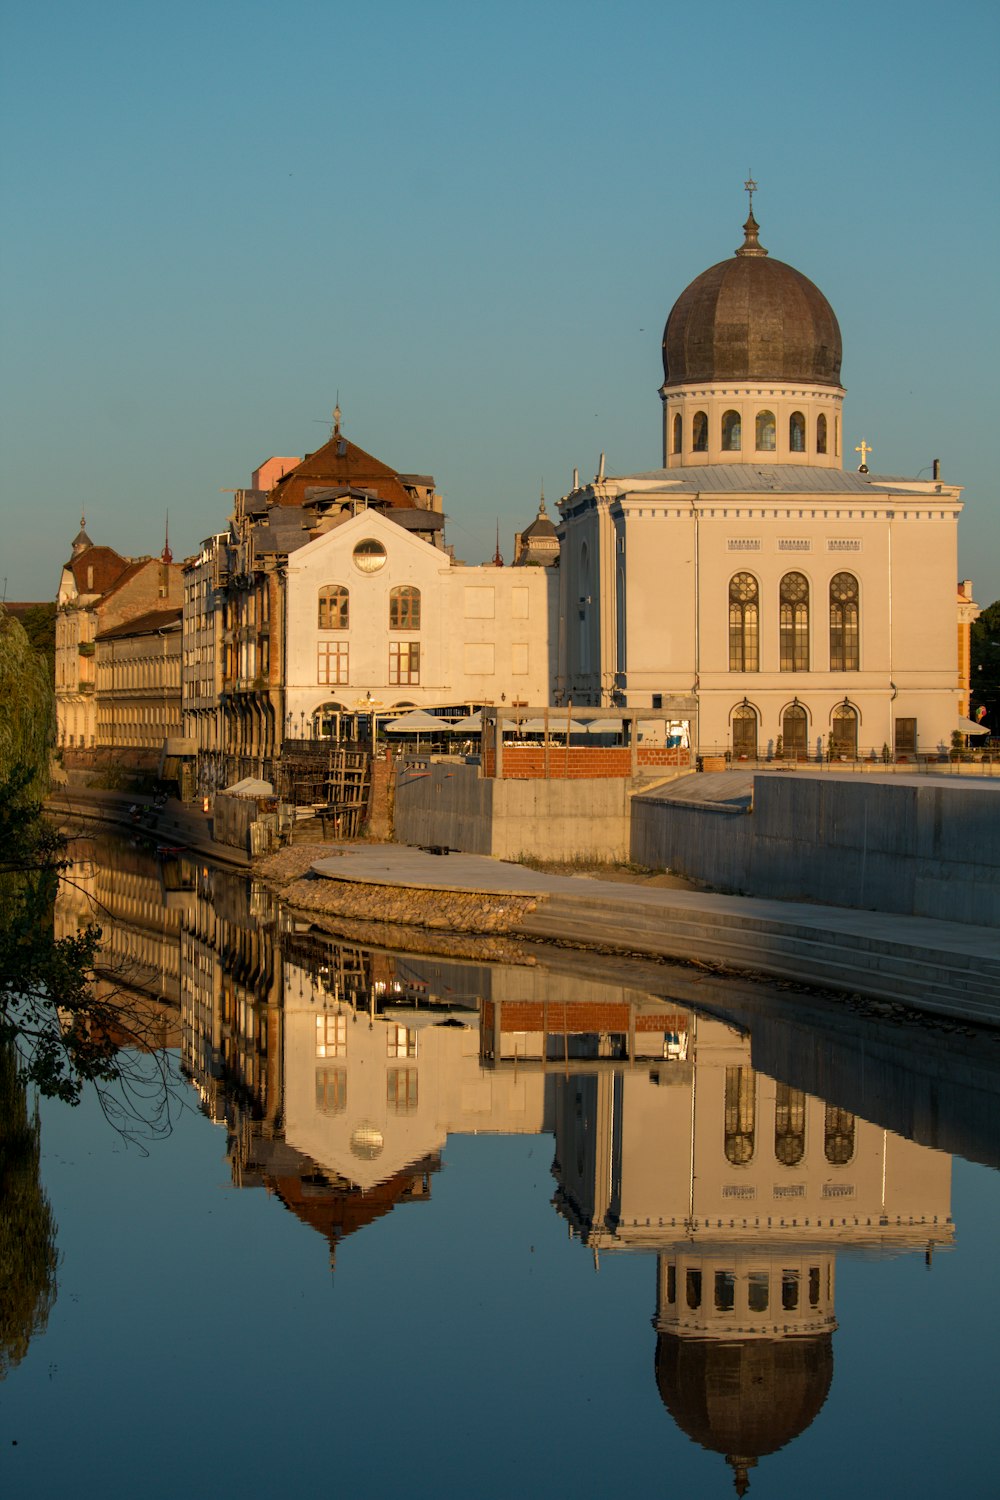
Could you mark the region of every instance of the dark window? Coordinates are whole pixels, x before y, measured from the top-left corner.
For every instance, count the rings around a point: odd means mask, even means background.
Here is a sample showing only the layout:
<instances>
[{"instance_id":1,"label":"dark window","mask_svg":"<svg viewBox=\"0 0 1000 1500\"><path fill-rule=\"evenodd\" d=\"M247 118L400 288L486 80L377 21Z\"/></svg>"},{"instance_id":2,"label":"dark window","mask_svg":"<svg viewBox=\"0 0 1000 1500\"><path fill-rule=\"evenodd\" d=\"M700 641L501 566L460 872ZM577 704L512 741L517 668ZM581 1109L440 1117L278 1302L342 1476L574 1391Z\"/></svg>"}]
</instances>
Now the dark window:
<instances>
[{"instance_id":1,"label":"dark window","mask_svg":"<svg viewBox=\"0 0 1000 1500\"><path fill-rule=\"evenodd\" d=\"M895 749L897 754L915 754L917 749L917 718L896 718L895 723Z\"/></svg>"},{"instance_id":2,"label":"dark window","mask_svg":"<svg viewBox=\"0 0 1000 1500\"><path fill-rule=\"evenodd\" d=\"M793 1311L797 1309L799 1300L799 1274L797 1270L784 1269L782 1275L782 1308L786 1311Z\"/></svg>"},{"instance_id":3,"label":"dark window","mask_svg":"<svg viewBox=\"0 0 1000 1500\"><path fill-rule=\"evenodd\" d=\"M682 451L682 418L680 413L675 413L673 420L673 429L672 450L675 455Z\"/></svg>"},{"instance_id":4,"label":"dark window","mask_svg":"<svg viewBox=\"0 0 1000 1500\"><path fill-rule=\"evenodd\" d=\"M802 573L795 572L784 575L780 585L780 671L787 672L809 670L809 583Z\"/></svg>"},{"instance_id":5,"label":"dark window","mask_svg":"<svg viewBox=\"0 0 1000 1500\"><path fill-rule=\"evenodd\" d=\"M755 1116L755 1074L753 1069L729 1065L726 1069L725 1093L724 1147L726 1158L735 1165L743 1165L752 1160L754 1152Z\"/></svg>"},{"instance_id":6,"label":"dark window","mask_svg":"<svg viewBox=\"0 0 1000 1500\"><path fill-rule=\"evenodd\" d=\"M808 1274L809 1298L809 1303L811 1307L817 1307L819 1302L820 1290L820 1272L819 1267L810 1267Z\"/></svg>"},{"instance_id":7,"label":"dark window","mask_svg":"<svg viewBox=\"0 0 1000 1500\"><path fill-rule=\"evenodd\" d=\"M824 1131L824 1150L826 1158L832 1165L846 1165L853 1157L855 1146L855 1114L834 1106L827 1105L825 1110Z\"/></svg>"},{"instance_id":8,"label":"dark window","mask_svg":"<svg viewBox=\"0 0 1000 1500\"><path fill-rule=\"evenodd\" d=\"M719 1271L715 1273L715 1284L714 1299L716 1311L730 1311L734 1308L735 1300L735 1277L733 1272Z\"/></svg>"},{"instance_id":9,"label":"dark window","mask_svg":"<svg viewBox=\"0 0 1000 1500\"><path fill-rule=\"evenodd\" d=\"M776 446L776 425L774 413L769 410L765 410L757 413L755 426L756 436L756 450L761 451L774 451Z\"/></svg>"},{"instance_id":10,"label":"dark window","mask_svg":"<svg viewBox=\"0 0 1000 1500\"><path fill-rule=\"evenodd\" d=\"M806 1104L804 1092L779 1082L776 1087L775 1118L775 1139L774 1148L777 1161L785 1166L794 1166L802 1161L805 1150L805 1116Z\"/></svg>"},{"instance_id":11,"label":"dark window","mask_svg":"<svg viewBox=\"0 0 1000 1500\"><path fill-rule=\"evenodd\" d=\"M741 448L741 414L735 410L727 410L722 416L722 450L728 452L739 452Z\"/></svg>"},{"instance_id":12,"label":"dark window","mask_svg":"<svg viewBox=\"0 0 1000 1500\"><path fill-rule=\"evenodd\" d=\"M674 1305L676 1301L676 1267L674 1263L669 1263L667 1269L667 1289L666 1294L668 1304Z\"/></svg>"},{"instance_id":13,"label":"dark window","mask_svg":"<svg viewBox=\"0 0 1000 1500\"><path fill-rule=\"evenodd\" d=\"M732 719L733 733L733 755L737 758L755 759L757 755L757 745L758 721L756 711L749 705L740 705L734 710Z\"/></svg>"},{"instance_id":14,"label":"dark window","mask_svg":"<svg viewBox=\"0 0 1000 1500\"><path fill-rule=\"evenodd\" d=\"M767 1312L769 1303L769 1276L767 1271L749 1272L748 1279L748 1307L751 1312Z\"/></svg>"},{"instance_id":15,"label":"dark window","mask_svg":"<svg viewBox=\"0 0 1000 1500\"><path fill-rule=\"evenodd\" d=\"M794 411L789 418L789 448L791 452L801 453L805 451L805 418L801 412Z\"/></svg>"},{"instance_id":16,"label":"dark window","mask_svg":"<svg viewBox=\"0 0 1000 1500\"><path fill-rule=\"evenodd\" d=\"M830 585L830 671L858 671L860 666L859 655L859 589L857 579L850 573L842 572L833 576Z\"/></svg>"},{"instance_id":17,"label":"dark window","mask_svg":"<svg viewBox=\"0 0 1000 1500\"><path fill-rule=\"evenodd\" d=\"M817 418L816 431L816 450L818 454L827 454L827 419L825 415L821 413Z\"/></svg>"},{"instance_id":18,"label":"dark window","mask_svg":"<svg viewBox=\"0 0 1000 1500\"><path fill-rule=\"evenodd\" d=\"M702 1272L689 1269L686 1273L686 1296L687 1306L692 1309L696 1309L701 1306L702 1284Z\"/></svg>"},{"instance_id":19,"label":"dark window","mask_svg":"<svg viewBox=\"0 0 1000 1500\"><path fill-rule=\"evenodd\" d=\"M845 757L856 760L858 752L858 717L854 708L846 704L841 704L834 711L831 723L831 754L835 757Z\"/></svg>"},{"instance_id":20,"label":"dark window","mask_svg":"<svg viewBox=\"0 0 1000 1500\"><path fill-rule=\"evenodd\" d=\"M706 412L700 411L694 414L692 429L692 449L696 452L708 451L708 420Z\"/></svg>"},{"instance_id":21,"label":"dark window","mask_svg":"<svg viewBox=\"0 0 1000 1500\"><path fill-rule=\"evenodd\" d=\"M741 571L731 579L729 589L729 671L756 672L759 668L759 591L757 581L753 575Z\"/></svg>"},{"instance_id":22,"label":"dark window","mask_svg":"<svg viewBox=\"0 0 1000 1500\"><path fill-rule=\"evenodd\" d=\"M805 709L800 704L792 704L785 710L782 721L782 734L783 738L782 753L785 758L794 759L805 758L808 752L808 717Z\"/></svg>"}]
</instances>

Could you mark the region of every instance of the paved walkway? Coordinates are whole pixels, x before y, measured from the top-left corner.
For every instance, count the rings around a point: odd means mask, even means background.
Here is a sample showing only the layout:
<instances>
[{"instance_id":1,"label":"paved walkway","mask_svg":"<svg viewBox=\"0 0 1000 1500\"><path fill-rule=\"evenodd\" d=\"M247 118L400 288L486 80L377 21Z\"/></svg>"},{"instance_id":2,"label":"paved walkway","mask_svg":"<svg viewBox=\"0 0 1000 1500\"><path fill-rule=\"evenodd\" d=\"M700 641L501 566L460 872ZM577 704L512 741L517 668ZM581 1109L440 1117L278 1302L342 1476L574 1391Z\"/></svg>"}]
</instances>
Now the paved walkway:
<instances>
[{"instance_id":1,"label":"paved walkway","mask_svg":"<svg viewBox=\"0 0 1000 1500\"><path fill-rule=\"evenodd\" d=\"M437 891L537 897L538 905L516 928L522 935L623 953L678 957L795 979L819 987L861 993L988 1024L1000 1026L1000 937L991 929L887 913L628 884L538 872L519 865L468 854L435 855L402 845L348 845L336 854L313 863L315 873L327 879Z\"/></svg>"}]
</instances>

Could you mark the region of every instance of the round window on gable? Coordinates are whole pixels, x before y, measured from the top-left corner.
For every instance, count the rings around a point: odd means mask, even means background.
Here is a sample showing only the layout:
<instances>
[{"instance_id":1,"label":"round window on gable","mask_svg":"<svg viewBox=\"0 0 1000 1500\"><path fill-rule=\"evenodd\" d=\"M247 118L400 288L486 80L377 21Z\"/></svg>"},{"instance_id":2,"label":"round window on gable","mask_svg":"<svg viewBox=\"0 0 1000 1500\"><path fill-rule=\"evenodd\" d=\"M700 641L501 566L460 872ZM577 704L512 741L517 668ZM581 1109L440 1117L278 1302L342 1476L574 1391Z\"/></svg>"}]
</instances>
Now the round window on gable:
<instances>
[{"instance_id":1,"label":"round window on gable","mask_svg":"<svg viewBox=\"0 0 1000 1500\"><path fill-rule=\"evenodd\" d=\"M353 559L356 567L363 573L372 574L380 570L385 564L387 555L383 544L374 538L368 538L359 542L355 547L353 553Z\"/></svg>"}]
</instances>

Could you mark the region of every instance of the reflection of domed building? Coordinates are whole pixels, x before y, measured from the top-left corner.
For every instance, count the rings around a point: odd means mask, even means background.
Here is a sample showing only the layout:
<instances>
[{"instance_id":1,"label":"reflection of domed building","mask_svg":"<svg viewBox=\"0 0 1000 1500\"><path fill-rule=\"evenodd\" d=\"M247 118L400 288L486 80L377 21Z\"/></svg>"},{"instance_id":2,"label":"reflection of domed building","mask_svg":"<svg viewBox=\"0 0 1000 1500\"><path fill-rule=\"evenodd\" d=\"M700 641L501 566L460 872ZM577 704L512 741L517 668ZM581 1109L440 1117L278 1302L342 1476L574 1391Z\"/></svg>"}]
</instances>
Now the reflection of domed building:
<instances>
[{"instance_id":1,"label":"reflection of domed building","mask_svg":"<svg viewBox=\"0 0 1000 1500\"><path fill-rule=\"evenodd\" d=\"M687 1340L662 1332L657 1340L655 1365L657 1385L665 1406L683 1432L703 1448L723 1454L734 1470L736 1492L742 1495L749 1486L747 1472L759 1458L780 1450L812 1423L826 1400L833 1374L832 1334L826 1333L806 1338L724 1342Z\"/></svg>"},{"instance_id":2,"label":"reflection of domed building","mask_svg":"<svg viewBox=\"0 0 1000 1500\"><path fill-rule=\"evenodd\" d=\"M657 1064L630 1068L609 1056L605 1070L556 1080L556 1207L599 1260L600 1252L643 1250L657 1253L656 1380L664 1405L688 1437L730 1463L739 1495L749 1487L749 1469L805 1432L822 1408L832 1381L836 1254L851 1251L888 1255L951 1244L950 1157L908 1141L797 1088L759 1073L751 1064L749 1039L719 1021L677 1015L674 1044Z\"/></svg>"},{"instance_id":3,"label":"reflection of domed building","mask_svg":"<svg viewBox=\"0 0 1000 1500\"><path fill-rule=\"evenodd\" d=\"M676 299L663 338L663 468L647 472L597 477L561 500L560 614L566 625L560 691L575 703L653 708L688 723L692 744L749 758L775 750L779 736L786 756L855 755L888 746L901 756L949 748L960 710L955 658L958 488L942 482L930 451L918 457L922 478L876 477L866 460L880 440L860 411L850 432L843 425L840 331L835 313L819 288L798 270L769 255L751 210L736 253L699 274Z\"/></svg>"}]
</instances>

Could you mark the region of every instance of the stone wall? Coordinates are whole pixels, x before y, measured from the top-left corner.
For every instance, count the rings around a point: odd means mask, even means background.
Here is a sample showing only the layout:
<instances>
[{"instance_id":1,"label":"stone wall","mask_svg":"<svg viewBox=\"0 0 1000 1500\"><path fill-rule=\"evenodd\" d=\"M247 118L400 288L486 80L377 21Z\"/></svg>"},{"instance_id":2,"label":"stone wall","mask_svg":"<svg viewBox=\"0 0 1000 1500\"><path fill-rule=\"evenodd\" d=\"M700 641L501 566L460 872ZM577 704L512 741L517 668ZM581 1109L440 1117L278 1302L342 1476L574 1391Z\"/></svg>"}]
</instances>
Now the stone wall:
<instances>
[{"instance_id":1,"label":"stone wall","mask_svg":"<svg viewBox=\"0 0 1000 1500\"><path fill-rule=\"evenodd\" d=\"M798 899L1000 927L1000 792L989 786L911 785L774 774L755 777L753 811L637 796L632 803L631 850L633 860L654 867L666 867L724 891L778 899Z\"/></svg>"},{"instance_id":2,"label":"stone wall","mask_svg":"<svg viewBox=\"0 0 1000 1500\"><path fill-rule=\"evenodd\" d=\"M514 859L524 856L542 859L622 860L628 857L629 830L628 781L621 779L575 780L496 780L479 777L477 766L456 761L428 759L401 763L396 774L394 837L397 842L418 846L441 845L464 852Z\"/></svg>"}]
</instances>

